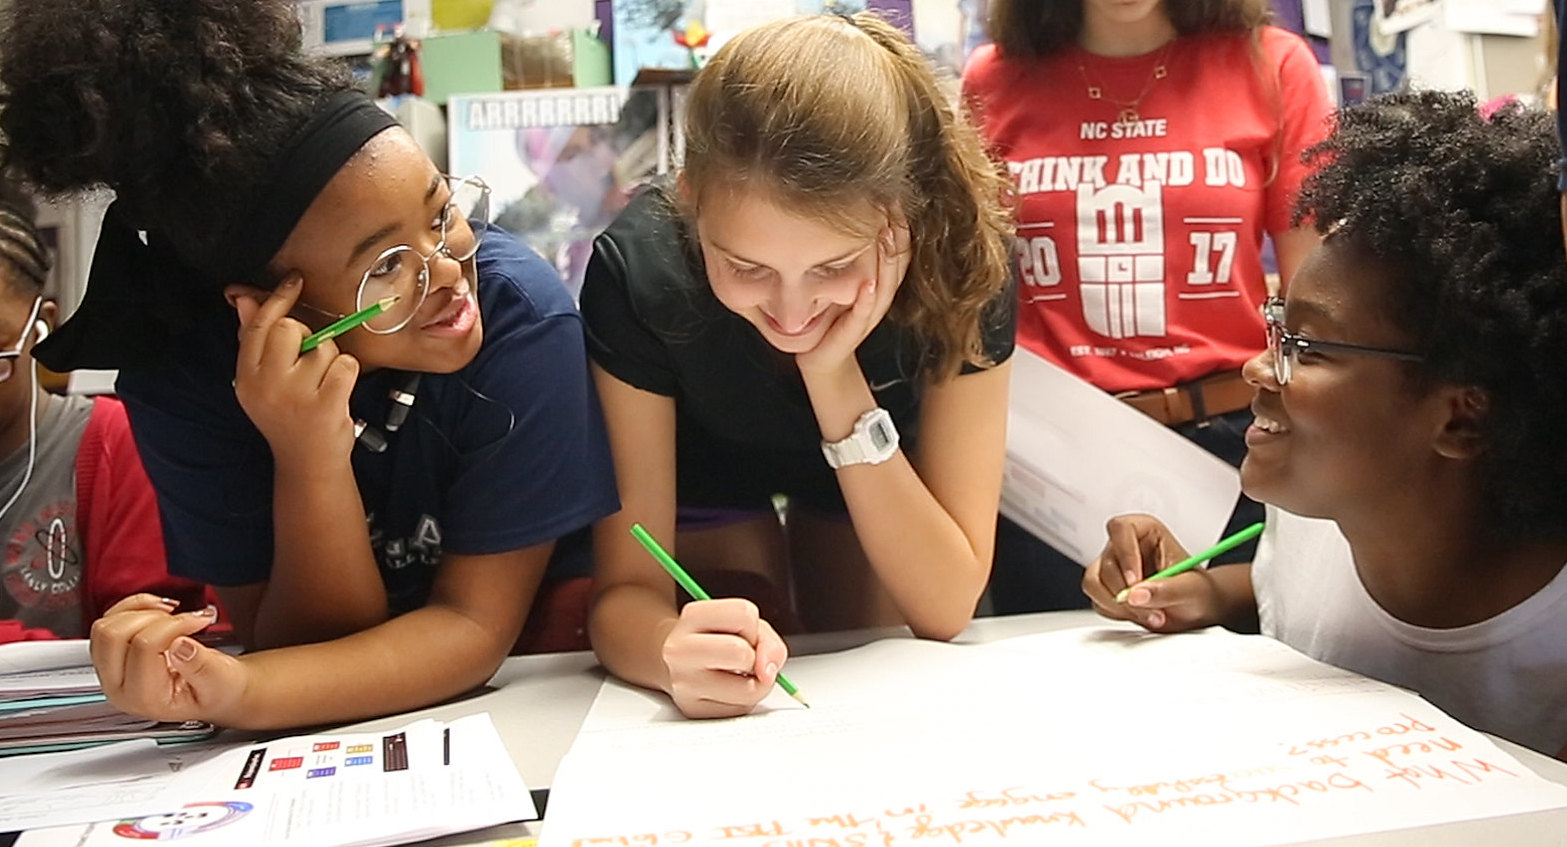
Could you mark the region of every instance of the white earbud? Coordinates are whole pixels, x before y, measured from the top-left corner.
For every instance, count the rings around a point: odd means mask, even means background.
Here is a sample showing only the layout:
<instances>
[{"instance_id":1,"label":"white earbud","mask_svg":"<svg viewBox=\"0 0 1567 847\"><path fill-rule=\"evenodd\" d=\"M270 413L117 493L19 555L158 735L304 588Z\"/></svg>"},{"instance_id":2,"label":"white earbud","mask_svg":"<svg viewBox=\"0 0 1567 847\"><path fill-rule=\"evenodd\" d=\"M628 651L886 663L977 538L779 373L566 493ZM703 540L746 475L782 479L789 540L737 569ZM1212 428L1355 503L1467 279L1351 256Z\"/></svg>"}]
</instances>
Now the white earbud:
<instances>
[{"instance_id":1,"label":"white earbud","mask_svg":"<svg viewBox=\"0 0 1567 847\"><path fill-rule=\"evenodd\" d=\"M49 325L43 320L37 320L34 325L37 338L35 343L41 342L47 338L50 333Z\"/></svg>"}]
</instances>

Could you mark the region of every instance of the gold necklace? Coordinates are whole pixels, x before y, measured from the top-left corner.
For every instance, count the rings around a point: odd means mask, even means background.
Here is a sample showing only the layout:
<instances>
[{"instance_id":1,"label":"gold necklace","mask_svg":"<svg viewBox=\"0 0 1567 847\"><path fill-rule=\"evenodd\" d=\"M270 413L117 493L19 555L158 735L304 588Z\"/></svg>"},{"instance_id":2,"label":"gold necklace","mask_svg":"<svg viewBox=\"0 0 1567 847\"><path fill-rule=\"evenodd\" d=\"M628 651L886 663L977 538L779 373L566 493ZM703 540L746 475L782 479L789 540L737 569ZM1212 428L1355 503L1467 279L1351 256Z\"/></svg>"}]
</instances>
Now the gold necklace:
<instances>
[{"instance_id":1,"label":"gold necklace","mask_svg":"<svg viewBox=\"0 0 1567 847\"><path fill-rule=\"evenodd\" d=\"M1125 101L1106 96L1103 85L1091 80L1086 67L1080 58L1076 64L1086 86L1088 97L1092 100L1103 100L1121 108L1115 121L1120 124L1132 124L1141 121L1138 106L1151 90L1157 81L1167 77L1167 61L1175 40L1166 43L1154 65L1141 91L1134 98Z\"/></svg>"}]
</instances>

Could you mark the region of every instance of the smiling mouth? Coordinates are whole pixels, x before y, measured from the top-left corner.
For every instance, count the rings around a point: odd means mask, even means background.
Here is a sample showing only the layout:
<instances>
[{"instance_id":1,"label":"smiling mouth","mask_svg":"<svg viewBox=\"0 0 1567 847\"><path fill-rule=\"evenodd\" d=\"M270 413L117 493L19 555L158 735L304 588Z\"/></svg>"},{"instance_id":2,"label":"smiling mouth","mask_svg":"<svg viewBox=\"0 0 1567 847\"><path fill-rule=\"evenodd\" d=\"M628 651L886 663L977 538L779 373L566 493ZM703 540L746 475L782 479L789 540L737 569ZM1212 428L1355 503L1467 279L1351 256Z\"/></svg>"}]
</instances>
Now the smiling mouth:
<instances>
[{"instance_id":1,"label":"smiling mouth","mask_svg":"<svg viewBox=\"0 0 1567 847\"><path fill-rule=\"evenodd\" d=\"M473 307L473 300L469 292L453 295L447 304L440 309L435 316L419 325L420 329L440 329L453 327L463 322L467 314Z\"/></svg>"},{"instance_id":2,"label":"smiling mouth","mask_svg":"<svg viewBox=\"0 0 1567 847\"><path fill-rule=\"evenodd\" d=\"M1289 432L1289 428L1282 423L1273 419L1260 414L1254 414L1254 418L1252 426L1263 432L1276 435L1284 434Z\"/></svg>"},{"instance_id":3,"label":"smiling mouth","mask_svg":"<svg viewBox=\"0 0 1567 847\"><path fill-rule=\"evenodd\" d=\"M803 337L811 332L826 313L826 309L811 318L797 330L793 331L785 330L780 322L771 315L762 310L762 313L768 323L770 329L776 334L784 337L793 338Z\"/></svg>"}]
</instances>

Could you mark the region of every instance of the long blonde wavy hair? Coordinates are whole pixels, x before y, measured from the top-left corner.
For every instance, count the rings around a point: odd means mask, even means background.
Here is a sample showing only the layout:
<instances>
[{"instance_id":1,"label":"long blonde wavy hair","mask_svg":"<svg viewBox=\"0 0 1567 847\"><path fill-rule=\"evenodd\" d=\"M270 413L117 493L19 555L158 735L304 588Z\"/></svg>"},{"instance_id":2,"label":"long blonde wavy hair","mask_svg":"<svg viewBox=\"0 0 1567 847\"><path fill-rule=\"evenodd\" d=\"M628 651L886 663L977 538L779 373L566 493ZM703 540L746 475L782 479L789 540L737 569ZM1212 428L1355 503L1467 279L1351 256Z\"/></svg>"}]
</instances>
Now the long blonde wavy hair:
<instances>
[{"instance_id":1,"label":"long blonde wavy hair","mask_svg":"<svg viewBox=\"0 0 1567 847\"><path fill-rule=\"evenodd\" d=\"M1007 288L1012 225L1007 208L1008 180L987 153L979 134L947 98L926 58L895 28L871 13L851 16L823 15L788 18L747 30L726 43L698 74L690 90L685 121L686 153L677 200L682 214L694 223L704 197L715 189L756 191L798 214L869 237L885 223L851 219L848 211L867 203L890 217L899 209L909 225L912 256L888 318L912 329L926 347L923 370L941 380L955 374L963 364L988 365L982 343L986 307Z\"/></svg>"}]
</instances>

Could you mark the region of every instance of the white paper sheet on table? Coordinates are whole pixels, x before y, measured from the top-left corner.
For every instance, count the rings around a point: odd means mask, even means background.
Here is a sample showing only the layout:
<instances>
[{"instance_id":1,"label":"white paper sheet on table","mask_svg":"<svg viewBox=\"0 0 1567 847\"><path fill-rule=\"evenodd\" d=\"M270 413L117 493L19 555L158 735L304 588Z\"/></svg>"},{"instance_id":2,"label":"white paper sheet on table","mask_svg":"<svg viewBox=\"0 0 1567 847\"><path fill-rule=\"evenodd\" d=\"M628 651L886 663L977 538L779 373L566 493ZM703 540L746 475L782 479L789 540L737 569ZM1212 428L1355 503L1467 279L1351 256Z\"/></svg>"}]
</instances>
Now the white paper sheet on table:
<instances>
[{"instance_id":1,"label":"white paper sheet on table","mask_svg":"<svg viewBox=\"0 0 1567 847\"><path fill-rule=\"evenodd\" d=\"M531 797L486 713L446 722L423 720L389 731L370 733L323 733L213 750L189 759L176 773L149 763L165 751L133 749L112 765L103 759L105 748L71 754L60 767L33 775L62 782L59 788L0 798L0 831L15 830L23 812L50 811L57 823L70 819L66 796L74 797L77 821L87 814L100 822L73 828L70 843L82 847L125 844L127 839L177 839L191 845L278 844L294 846L395 844L537 817ZM35 839L59 844L58 830L44 830Z\"/></svg>"},{"instance_id":2,"label":"white paper sheet on table","mask_svg":"<svg viewBox=\"0 0 1567 847\"><path fill-rule=\"evenodd\" d=\"M91 667L91 662L88 639L63 639L53 640L23 641L0 645L0 675L83 667Z\"/></svg>"},{"instance_id":3,"label":"white paper sheet on table","mask_svg":"<svg viewBox=\"0 0 1567 847\"><path fill-rule=\"evenodd\" d=\"M1084 566L1104 547L1106 520L1130 512L1148 512L1164 521L1188 550L1205 549L1219 539L1241 491L1237 470L1162 425L1062 369L1021 348L1013 352L1006 460L1000 512Z\"/></svg>"},{"instance_id":4,"label":"white paper sheet on table","mask_svg":"<svg viewBox=\"0 0 1567 847\"><path fill-rule=\"evenodd\" d=\"M555 779L541 845L722 843L739 847L772 843L958 844L1048 843L1067 845L1192 842L1195 836L1210 847L1272 844L1567 807L1567 788L1542 779L1484 738L1407 692L1314 662L1271 640L1218 633L1163 637L1105 627L970 646L892 639L835 655L795 658L787 670L814 707L807 711L775 691L756 715L716 723L680 720L664 698L607 681Z\"/></svg>"}]
</instances>

